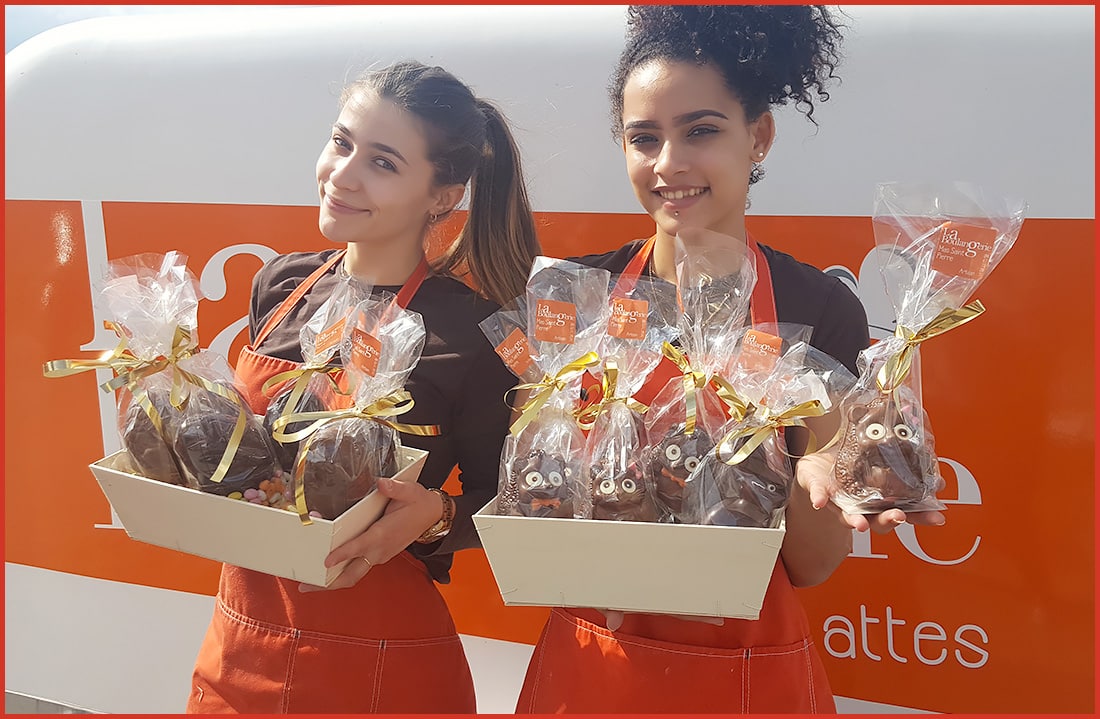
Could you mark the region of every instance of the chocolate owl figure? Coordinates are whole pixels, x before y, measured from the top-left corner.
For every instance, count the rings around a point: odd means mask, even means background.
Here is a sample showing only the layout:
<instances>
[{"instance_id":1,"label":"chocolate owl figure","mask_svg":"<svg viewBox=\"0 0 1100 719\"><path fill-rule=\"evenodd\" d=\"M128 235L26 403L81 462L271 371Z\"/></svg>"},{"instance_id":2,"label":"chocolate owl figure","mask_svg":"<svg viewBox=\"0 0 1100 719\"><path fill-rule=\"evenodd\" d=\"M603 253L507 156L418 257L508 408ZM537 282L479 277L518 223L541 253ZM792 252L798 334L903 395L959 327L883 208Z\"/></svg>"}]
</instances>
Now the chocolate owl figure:
<instances>
[{"instance_id":1,"label":"chocolate owl figure","mask_svg":"<svg viewBox=\"0 0 1100 719\"><path fill-rule=\"evenodd\" d=\"M134 466L142 476L171 484L181 485L183 481L176 459L162 433L158 432L145 409L136 401L131 400L124 412L121 430L121 441L128 452ZM169 392L167 388L149 387L146 393L149 402L159 415L164 429L168 430L178 412L169 402Z\"/></svg>"},{"instance_id":2,"label":"chocolate owl figure","mask_svg":"<svg viewBox=\"0 0 1100 719\"><path fill-rule=\"evenodd\" d=\"M654 499L660 509L666 510L679 520L682 509L684 487L688 478L695 470L704 456L713 450L714 442L704 430L697 425L691 435L684 435L685 425L681 424L672 427L659 443L648 449L646 466L655 494Z\"/></svg>"},{"instance_id":3,"label":"chocolate owl figure","mask_svg":"<svg viewBox=\"0 0 1100 719\"><path fill-rule=\"evenodd\" d=\"M311 512L317 512L325 519L334 520L375 488L378 477L392 477L398 470L396 455L396 436L392 429L369 420L349 419L329 423L319 428L310 439L310 443L303 459L302 478L306 507Z\"/></svg>"},{"instance_id":4,"label":"chocolate owl figure","mask_svg":"<svg viewBox=\"0 0 1100 719\"><path fill-rule=\"evenodd\" d=\"M172 446L188 486L206 492L223 495L258 487L261 481L274 477L279 470L272 441L260 424L249 415L245 430L231 463L221 482L212 482L211 478L221 462L229 440L232 435L243 407L247 414L247 405L241 397L239 405L209 391L192 388L187 407L175 432Z\"/></svg>"},{"instance_id":5,"label":"chocolate owl figure","mask_svg":"<svg viewBox=\"0 0 1100 719\"><path fill-rule=\"evenodd\" d=\"M847 422L836 465L836 474L845 492L861 501L860 511L877 512L893 507L912 508L935 494L940 484L935 459L923 435L923 423L905 415L888 395L879 395L866 404L851 407L847 414Z\"/></svg>"},{"instance_id":6,"label":"chocolate owl figure","mask_svg":"<svg viewBox=\"0 0 1100 719\"><path fill-rule=\"evenodd\" d=\"M776 511L787 504L789 497L789 479L769 464L765 447L760 447L737 465L729 465L717 458L714 453L708 453L702 460L689 485L689 495L685 500L700 509L698 524L738 527L770 527Z\"/></svg>"},{"instance_id":7,"label":"chocolate owl figure","mask_svg":"<svg viewBox=\"0 0 1100 719\"><path fill-rule=\"evenodd\" d=\"M263 424L269 436L272 436L274 423L284 412L288 401L292 393L288 391L276 396L269 405L264 415ZM281 443L272 437L277 459L284 470L289 472L293 468L300 442ZM319 397L314 392L306 391L300 397L295 413L314 412L323 411L327 409ZM307 427L308 422L297 422L286 425L283 429L284 433L291 434Z\"/></svg>"},{"instance_id":8,"label":"chocolate owl figure","mask_svg":"<svg viewBox=\"0 0 1100 719\"><path fill-rule=\"evenodd\" d=\"M516 507L522 516L538 517L573 518L573 481L577 468L558 454L538 449L514 460L509 478L516 494Z\"/></svg>"},{"instance_id":9,"label":"chocolate owl figure","mask_svg":"<svg viewBox=\"0 0 1100 719\"><path fill-rule=\"evenodd\" d=\"M593 518L600 520L652 522L657 521L657 510L652 498L647 491L639 465L633 461L621 472L614 472L609 461L596 462L590 469L590 491L593 508Z\"/></svg>"}]
</instances>

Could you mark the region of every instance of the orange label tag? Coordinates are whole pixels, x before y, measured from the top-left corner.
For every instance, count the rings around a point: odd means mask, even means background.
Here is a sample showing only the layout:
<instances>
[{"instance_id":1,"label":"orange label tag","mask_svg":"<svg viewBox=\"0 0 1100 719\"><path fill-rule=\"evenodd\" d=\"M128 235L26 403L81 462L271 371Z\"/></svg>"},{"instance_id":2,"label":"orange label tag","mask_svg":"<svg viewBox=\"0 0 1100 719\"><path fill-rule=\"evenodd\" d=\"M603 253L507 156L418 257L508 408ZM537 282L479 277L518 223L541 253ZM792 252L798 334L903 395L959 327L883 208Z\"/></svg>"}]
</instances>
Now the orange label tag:
<instances>
[{"instance_id":1,"label":"orange label tag","mask_svg":"<svg viewBox=\"0 0 1100 719\"><path fill-rule=\"evenodd\" d=\"M936 246L930 268L941 273L971 280L980 280L984 277L997 235L997 229L963 224L948 221L943 223L937 231Z\"/></svg>"},{"instance_id":2,"label":"orange label tag","mask_svg":"<svg viewBox=\"0 0 1100 719\"><path fill-rule=\"evenodd\" d=\"M534 336L536 340L563 344L573 344L575 339L576 309L572 303L539 299L536 305L536 320Z\"/></svg>"},{"instance_id":3,"label":"orange label tag","mask_svg":"<svg viewBox=\"0 0 1100 719\"><path fill-rule=\"evenodd\" d=\"M625 339L641 340L645 338L647 329L648 309L648 302L644 300L634 300L623 298L613 298L608 330L610 336Z\"/></svg>"},{"instance_id":4,"label":"orange label tag","mask_svg":"<svg viewBox=\"0 0 1100 719\"><path fill-rule=\"evenodd\" d=\"M381 344L379 340L365 331L356 328L352 330L351 341L352 364L354 368L370 377L374 377L377 373L381 351Z\"/></svg>"},{"instance_id":5,"label":"orange label tag","mask_svg":"<svg viewBox=\"0 0 1100 719\"><path fill-rule=\"evenodd\" d=\"M336 346L342 338L346 322L345 318L340 320L321 332L316 336L314 349L315 353L322 353Z\"/></svg>"},{"instance_id":6,"label":"orange label tag","mask_svg":"<svg viewBox=\"0 0 1100 719\"><path fill-rule=\"evenodd\" d=\"M738 362L742 368L752 371L769 372L773 370L780 355L782 344L781 338L758 330L751 329L746 332L742 345Z\"/></svg>"},{"instance_id":7,"label":"orange label tag","mask_svg":"<svg viewBox=\"0 0 1100 719\"><path fill-rule=\"evenodd\" d=\"M517 327L494 349L510 370L519 378L531 367L532 361L526 334Z\"/></svg>"}]
</instances>

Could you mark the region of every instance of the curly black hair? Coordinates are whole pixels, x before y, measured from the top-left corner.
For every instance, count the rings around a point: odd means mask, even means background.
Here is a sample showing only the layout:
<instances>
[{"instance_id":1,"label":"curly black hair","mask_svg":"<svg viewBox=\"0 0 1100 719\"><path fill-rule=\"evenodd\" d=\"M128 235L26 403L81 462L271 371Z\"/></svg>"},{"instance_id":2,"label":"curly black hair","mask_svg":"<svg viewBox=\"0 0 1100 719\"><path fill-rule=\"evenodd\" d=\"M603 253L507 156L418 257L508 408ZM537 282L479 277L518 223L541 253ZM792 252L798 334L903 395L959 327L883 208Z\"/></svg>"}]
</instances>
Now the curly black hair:
<instances>
[{"instance_id":1,"label":"curly black hair","mask_svg":"<svg viewBox=\"0 0 1100 719\"><path fill-rule=\"evenodd\" d=\"M611 97L613 134L618 140L621 136L624 85L634 68L653 60L692 62L701 65L711 63L719 69L732 93L742 102L747 120L753 121L771 107L792 101L816 125L813 115L814 99L825 102L829 97L825 84L836 77L835 70L840 61L841 25L825 6L773 5L636 5L628 8L627 42L609 87Z\"/></svg>"}]
</instances>

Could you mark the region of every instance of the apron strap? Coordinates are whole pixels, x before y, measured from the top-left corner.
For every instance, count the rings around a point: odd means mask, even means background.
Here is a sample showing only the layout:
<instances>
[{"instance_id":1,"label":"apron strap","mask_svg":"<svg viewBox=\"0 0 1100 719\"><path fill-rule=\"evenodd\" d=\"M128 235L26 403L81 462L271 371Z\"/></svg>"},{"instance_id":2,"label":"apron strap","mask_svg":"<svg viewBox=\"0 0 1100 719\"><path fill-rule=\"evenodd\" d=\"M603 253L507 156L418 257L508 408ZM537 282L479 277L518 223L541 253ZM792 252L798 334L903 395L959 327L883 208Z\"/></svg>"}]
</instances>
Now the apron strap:
<instances>
[{"instance_id":1,"label":"apron strap","mask_svg":"<svg viewBox=\"0 0 1100 719\"><path fill-rule=\"evenodd\" d=\"M340 250L331 258L304 280L279 306L252 343L252 347L259 347L265 339L312 287L319 279L330 271L346 254L346 250Z\"/></svg>"},{"instance_id":2,"label":"apron strap","mask_svg":"<svg viewBox=\"0 0 1100 719\"><path fill-rule=\"evenodd\" d=\"M778 319L769 264L765 255L756 241L749 234L748 243L755 257L756 263L757 281L753 289L750 304L750 312L751 324L755 326L765 323L777 323Z\"/></svg>"},{"instance_id":3,"label":"apron strap","mask_svg":"<svg viewBox=\"0 0 1100 719\"><path fill-rule=\"evenodd\" d=\"M258 347L274 329L286 316L298 301L300 301L319 279L330 271L346 254L346 250L341 250L332 257L310 275L284 300L259 333L252 346ZM428 275L430 268L427 258L422 258L417 267L398 293L392 304L405 309Z\"/></svg>"}]
</instances>

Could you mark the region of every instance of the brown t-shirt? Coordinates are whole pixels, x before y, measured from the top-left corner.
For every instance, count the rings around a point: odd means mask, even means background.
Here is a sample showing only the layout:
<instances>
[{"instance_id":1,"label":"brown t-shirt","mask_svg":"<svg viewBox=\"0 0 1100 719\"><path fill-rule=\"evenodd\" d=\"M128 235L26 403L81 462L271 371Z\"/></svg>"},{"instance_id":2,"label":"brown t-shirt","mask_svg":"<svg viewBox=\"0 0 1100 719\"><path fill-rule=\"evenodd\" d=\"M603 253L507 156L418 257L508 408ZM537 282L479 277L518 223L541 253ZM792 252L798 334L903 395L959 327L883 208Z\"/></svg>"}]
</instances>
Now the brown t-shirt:
<instances>
[{"instance_id":1,"label":"brown t-shirt","mask_svg":"<svg viewBox=\"0 0 1100 719\"><path fill-rule=\"evenodd\" d=\"M457 464L463 493L455 497L456 514L451 532L443 539L428 545L414 543L408 550L423 561L436 581L447 584L454 550L480 546L471 516L496 495L500 455L511 415L502 398L516 382L481 331L477 323L499 308L453 278L430 276L423 283L407 307L423 316L426 334L422 355L405 386L415 401L413 409L397 418L402 423L438 425L443 433L436 437L400 435L401 443L430 452L418 480L424 487L439 488ZM286 297L338 249L315 253L294 253L275 257L258 272L253 281L250 312L250 340L254 338ZM265 355L302 363L299 331L337 286L340 263L324 274L255 351ZM397 293L401 287L378 286L374 289Z\"/></svg>"},{"instance_id":2,"label":"brown t-shirt","mask_svg":"<svg viewBox=\"0 0 1100 719\"><path fill-rule=\"evenodd\" d=\"M802 324L813 327L810 344L836 359L856 375L858 353L870 344L865 310L857 297L839 280L810 265L800 262L790 255L761 244L761 249L768 261L775 298L777 320L782 323ZM636 240L612 252L569 258L576 263L606 269L613 274L621 273L646 240ZM647 265L646 274L651 273L651 267Z\"/></svg>"}]
</instances>

